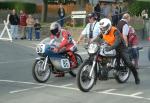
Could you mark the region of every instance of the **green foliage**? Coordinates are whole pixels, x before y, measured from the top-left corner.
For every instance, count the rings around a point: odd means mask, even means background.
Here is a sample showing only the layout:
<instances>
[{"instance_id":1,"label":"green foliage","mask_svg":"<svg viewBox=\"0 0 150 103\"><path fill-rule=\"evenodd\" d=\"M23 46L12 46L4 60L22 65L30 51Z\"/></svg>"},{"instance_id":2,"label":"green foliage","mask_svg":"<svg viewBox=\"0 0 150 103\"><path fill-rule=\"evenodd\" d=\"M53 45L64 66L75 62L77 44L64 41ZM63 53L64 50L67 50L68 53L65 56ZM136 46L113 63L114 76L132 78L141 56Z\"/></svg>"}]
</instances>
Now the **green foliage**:
<instances>
[{"instance_id":1,"label":"green foliage","mask_svg":"<svg viewBox=\"0 0 150 103\"><path fill-rule=\"evenodd\" d=\"M133 15L139 16L139 13L140 15L143 9L148 9L149 12L148 13L150 16L150 8L149 4L150 6L150 1L136 1L130 4L129 5L129 12Z\"/></svg>"},{"instance_id":2,"label":"green foliage","mask_svg":"<svg viewBox=\"0 0 150 103\"><path fill-rule=\"evenodd\" d=\"M36 10L36 4L30 3L19 2L15 2L11 1L13 2L0 2L0 9L16 9L16 11L24 10L25 11L28 13L34 13Z\"/></svg>"}]
</instances>

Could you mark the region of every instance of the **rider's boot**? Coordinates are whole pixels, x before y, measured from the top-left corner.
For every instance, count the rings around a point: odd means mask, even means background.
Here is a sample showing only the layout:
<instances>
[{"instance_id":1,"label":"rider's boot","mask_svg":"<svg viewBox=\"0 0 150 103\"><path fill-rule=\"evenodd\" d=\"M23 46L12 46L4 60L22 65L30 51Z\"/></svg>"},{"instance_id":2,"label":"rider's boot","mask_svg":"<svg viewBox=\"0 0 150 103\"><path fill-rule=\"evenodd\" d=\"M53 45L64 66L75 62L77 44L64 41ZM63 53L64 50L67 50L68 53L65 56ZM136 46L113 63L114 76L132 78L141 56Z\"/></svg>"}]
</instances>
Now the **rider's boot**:
<instances>
[{"instance_id":1,"label":"rider's boot","mask_svg":"<svg viewBox=\"0 0 150 103\"><path fill-rule=\"evenodd\" d=\"M133 68L132 72L134 76L135 80L135 84L138 84L136 85L140 84L140 81L138 73L135 67L135 71Z\"/></svg>"},{"instance_id":2,"label":"rider's boot","mask_svg":"<svg viewBox=\"0 0 150 103\"><path fill-rule=\"evenodd\" d=\"M77 61L75 55L74 56L73 52L68 52L69 56L70 56L71 64L71 68L76 68L77 66Z\"/></svg>"},{"instance_id":3,"label":"rider's boot","mask_svg":"<svg viewBox=\"0 0 150 103\"><path fill-rule=\"evenodd\" d=\"M137 85L140 84L140 80L138 74L135 76L135 82Z\"/></svg>"}]
</instances>

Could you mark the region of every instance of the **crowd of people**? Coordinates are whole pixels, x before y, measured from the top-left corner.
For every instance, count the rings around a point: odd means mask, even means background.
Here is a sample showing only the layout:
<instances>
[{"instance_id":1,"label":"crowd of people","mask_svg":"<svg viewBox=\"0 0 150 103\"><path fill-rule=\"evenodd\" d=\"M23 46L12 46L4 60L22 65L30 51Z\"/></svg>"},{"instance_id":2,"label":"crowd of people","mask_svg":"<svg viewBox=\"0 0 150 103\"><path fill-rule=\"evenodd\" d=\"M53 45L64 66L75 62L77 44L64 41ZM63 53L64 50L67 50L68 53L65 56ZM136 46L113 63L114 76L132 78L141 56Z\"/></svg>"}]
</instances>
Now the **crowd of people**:
<instances>
[{"instance_id":1,"label":"crowd of people","mask_svg":"<svg viewBox=\"0 0 150 103\"><path fill-rule=\"evenodd\" d=\"M20 10L20 14L19 15L17 14L15 9L14 8L10 14L8 14L8 19L10 26L10 32L12 36L13 39L19 39L23 40L24 39L33 40L33 31L34 29L35 36L35 40L40 40L40 34L41 36L40 32L41 26L38 19L37 18L33 18L31 14L28 14L28 15L22 10ZM19 31L21 32L18 32Z\"/></svg>"}]
</instances>

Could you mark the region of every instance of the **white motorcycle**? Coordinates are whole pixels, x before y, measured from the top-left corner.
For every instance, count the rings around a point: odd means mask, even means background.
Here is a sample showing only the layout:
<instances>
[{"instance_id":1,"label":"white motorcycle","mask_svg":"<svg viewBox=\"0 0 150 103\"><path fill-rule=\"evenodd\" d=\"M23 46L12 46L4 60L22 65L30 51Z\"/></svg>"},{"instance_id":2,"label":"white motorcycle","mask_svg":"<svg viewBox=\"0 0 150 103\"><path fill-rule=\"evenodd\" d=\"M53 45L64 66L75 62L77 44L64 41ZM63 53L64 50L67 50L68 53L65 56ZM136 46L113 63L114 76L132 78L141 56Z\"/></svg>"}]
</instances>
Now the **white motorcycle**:
<instances>
[{"instance_id":1,"label":"white motorcycle","mask_svg":"<svg viewBox=\"0 0 150 103\"><path fill-rule=\"evenodd\" d=\"M76 75L78 66L83 62L83 61L80 55L76 53L77 49L77 48L75 48L76 50L73 52L76 58L77 62L78 63L76 68L71 68L71 61L69 55L65 52L57 53L53 52L53 50L56 46L55 43L49 43L51 42L49 38L47 38L45 39L38 44L36 48L36 51L39 56L39 57L36 58L34 64L33 62L32 72L33 78L37 81L43 83L47 81L50 77L51 73L60 73L60 72L64 73L68 73L72 76L75 77Z\"/></svg>"}]
</instances>

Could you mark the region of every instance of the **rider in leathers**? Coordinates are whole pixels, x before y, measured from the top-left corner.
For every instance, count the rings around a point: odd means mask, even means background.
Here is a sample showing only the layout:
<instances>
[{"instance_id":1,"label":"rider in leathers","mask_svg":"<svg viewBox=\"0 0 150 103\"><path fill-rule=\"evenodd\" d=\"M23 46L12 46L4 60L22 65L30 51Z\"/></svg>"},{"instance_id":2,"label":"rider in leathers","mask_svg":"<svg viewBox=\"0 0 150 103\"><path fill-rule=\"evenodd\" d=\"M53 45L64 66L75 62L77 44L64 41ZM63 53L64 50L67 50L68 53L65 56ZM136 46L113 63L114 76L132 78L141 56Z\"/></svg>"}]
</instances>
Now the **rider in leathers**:
<instances>
[{"instance_id":1,"label":"rider in leathers","mask_svg":"<svg viewBox=\"0 0 150 103\"><path fill-rule=\"evenodd\" d=\"M51 42L53 41L57 42L57 48L53 48L55 49L52 51L57 52L63 51L62 50L67 52L70 57L71 61L71 68L75 68L77 65L77 61L73 53L74 50L77 49L76 45L72 37L70 32L64 29L61 29L61 26L56 22L55 22L51 24L50 29L51 33L50 36ZM64 76L64 73L59 73L61 74L55 75L58 77Z\"/></svg>"},{"instance_id":2,"label":"rider in leathers","mask_svg":"<svg viewBox=\"0 0 150 103\"><path fill-rule=\"evenodd\" d=\"M110 47L108 47L104 50L109 51L113 49L116 49L117 55L117 63L120 63L120 59L118 58L122 58L125 64L126 65L130 68L133 74L135 79L135 83L138 84L140 84L140 80L138 74L138 73L135 67L132 63L129 58L128 51L128 49L127 48L124 40L121 33L117 30L117 28L111 25L111 21L109 19L106 18L102 19L100 21L100 26L101 32L100 36L99 36L93 41L96 41L102 38L104 41L110 45Z\"/></svg>"}]
</instances>

